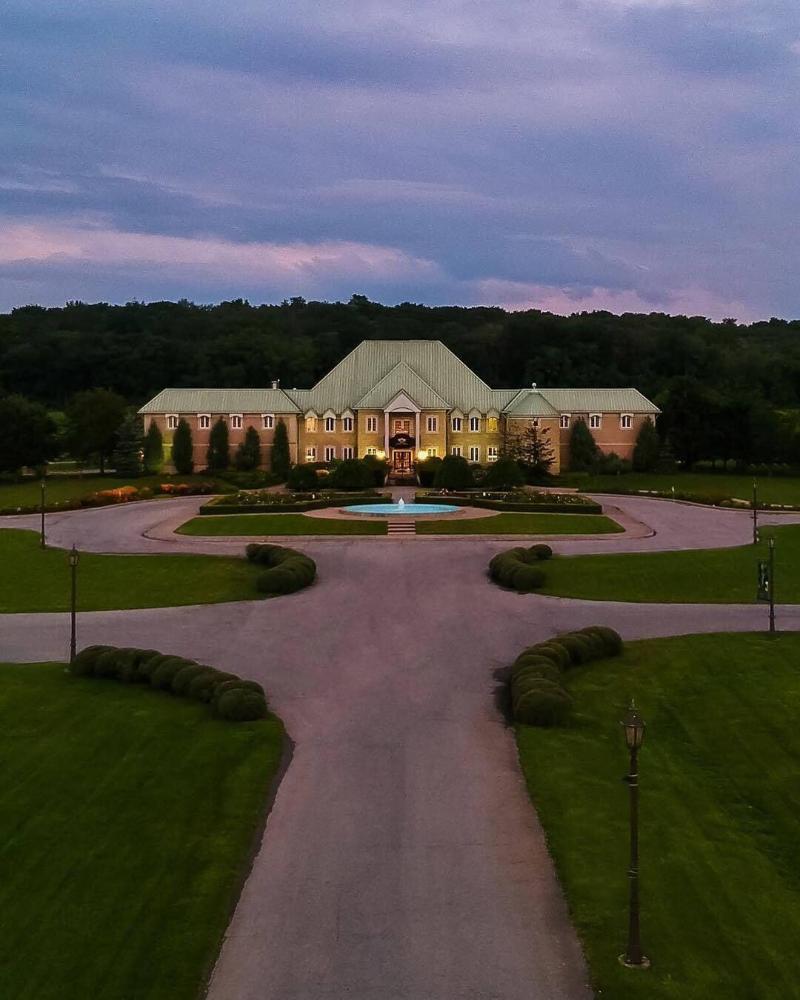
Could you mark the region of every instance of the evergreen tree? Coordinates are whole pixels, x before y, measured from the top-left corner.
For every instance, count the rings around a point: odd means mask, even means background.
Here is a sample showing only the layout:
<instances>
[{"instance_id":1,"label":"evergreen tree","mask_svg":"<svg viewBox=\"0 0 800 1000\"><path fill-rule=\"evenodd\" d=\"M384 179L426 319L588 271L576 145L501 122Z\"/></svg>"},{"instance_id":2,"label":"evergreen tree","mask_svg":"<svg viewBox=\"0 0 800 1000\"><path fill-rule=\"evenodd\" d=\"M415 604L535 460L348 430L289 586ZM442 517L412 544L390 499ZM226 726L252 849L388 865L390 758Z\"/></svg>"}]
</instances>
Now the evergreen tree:
<instances>
[{"instance_id":1,"label":"evergreen tree","mask_svg":"<svg viewBox=\"0 0 800 1000\"><path fill-rule=\"evenodd\" d=\"M230 466L230 452L228 426L221 416L214 424L211 430L207 452L207 467L214 472L223 471Z\"/></svg>"},{"instance_id":2,"label":"evergreen tree","mask_svg":"<svg viewBox=\"0 0 800 1000\"><path fill-rule=\"evenodd\" d=\"M512 435L508 438L506 446L508 454L523 465L532 479L539 479L546 477L555 459L555 453L549 439L549 428L540 428L531 422L526 425L522 431Z\"/></svg>"},{"instance_id":3,"label":"evergreen tree","mask_svg":"<svg viewBox=\"0 0 800 1000\"><path fill-rule=\"evenodd\" d=\"M174 434L172 444L172 462L177 472L182 475L191 475L194 469L192 432L189 424L182 418Z\"/></svg>"},{"instance_id":4,"label":"evergreen tree","mask_svg":"<svg viewBox=\"0 0 800 1000\"><path fill-rule=\"evenodd\" d=\"M163 437L157 423L152 420L144 441L144 454L143 458L145 471L149 473L159 473L162 467L164 455L163 442Z\"/></svg>"},{"instance_id":5,"label":"evergreen tree","mask_svg":"<svg viewBox=\"0 0 800 1000\"><path fill-rule=\"evenodd\" d=\"M656 470L659 466L661 450L660 440L653 421L648 419L643 424L637 436L633 454L633 470L639 472L651 472Z\"/></svg>"},{"instance_id":6,"label":"evergreen tree","mask_svg":"<svg viewBox=\"0 0 800 1000\"><path fill-rule=\"evenodd\" d=\"M256 469L260 463L260 439L257 430L252 426L248 426L244 439L238 447L235 456L235 465L238 470L243 471L250 471Z\"/></svg>"},{"instance_id":7,"label":"evergreen tree","mask_svg":"<svg viewBox=\"0 0 800 1000\"><path fill-rule=\"evenodd\" d=\"M516 459L508 455L502 455L498 460L490 465L484 478L483 485L490 488L511 489L524 485L525 477Z\"/></svg>"},{"instance_id":8,"label":"evergreen tree","mask_svg":"<svg viewBox=\"0 0 800 1000\"><path fill-rule=\"evenodd\" d=\"M66 414L69 428L68 439L71 453L77 458L84 460L94 456L98 458L101 474L105 469L105 462L114 450L117 434L126 416L126 400L116 393L103 389L91 389L75 394L67 405Z\"/></svg>"},{"instance_id":9,"label":"evergreen tree","mask_svg":"<svg viewBox=\"0 0 800 1000\"><path fill-rule=\"evenodd\" d=\"M287 479L291 466L291 461L287 428L283 420L279 418L275 430L271 458L271 471L283 480Z\"/></svg>"},{"instance_id":10,"label":"evergreen tree","mask_svg":"<svg viewBox=\"0 0 800 1000\"><path fill-rule=\"evenodd\" d=\"M474 485L473 472L464 456L448 455L443 458L442 463L437 470L433 486L438 489L458 490L468 488Z\"/></svg>"},{"instance_id":11,"label":"evergreen tree","mask_svg":"<svg viewBox=\"0 0 800 1000\"><path fill-rule=\"evenodd\" d=\"M135 414L128 414L118 431L115 449L113 453L113 462L117 473L128 476L139 476L142 471L142 430L140 418Z\"/></svg>"},{"instance_id":12,"label":"evergreen tree","mask_svg":"<svg viewBox=\"0 0 800 1000\"><path fill-rule=\"evenodd\" d=\"M0 398L0 472L15 472L24 466L38 466L57 454L57 443L56 426L44 407L19 395L11 395Z\"/></svg>"},{"instance_id":13,"label":"evergreen tree","mask_svg":"<svg viewBox=\"0 0 800 1000\"><path fill-rule=\"evenodd\" d=\"M596 462L599 456L599 449L588 427L583 419L576 419L570 434L569 453L569 465L570 471L589 471Z\"/></svg>"}]
</instances>

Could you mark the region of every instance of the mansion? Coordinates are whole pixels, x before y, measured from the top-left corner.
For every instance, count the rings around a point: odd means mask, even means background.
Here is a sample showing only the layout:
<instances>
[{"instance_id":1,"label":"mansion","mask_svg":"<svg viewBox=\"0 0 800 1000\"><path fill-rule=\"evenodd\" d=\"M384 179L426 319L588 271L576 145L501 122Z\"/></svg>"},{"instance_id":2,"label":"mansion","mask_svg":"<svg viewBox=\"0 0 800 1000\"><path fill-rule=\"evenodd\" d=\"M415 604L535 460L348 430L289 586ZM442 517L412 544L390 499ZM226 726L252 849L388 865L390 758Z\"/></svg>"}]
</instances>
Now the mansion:
<instances>
[{"instance_id":1,"label":"mansion","mask_svg":"<svg viewBox=\"0 0 800 1000\"><path fill-rule=\"evenodd\" d=\"M227 422L232 450L241 442L250 425L258 431L262 446L262 467L270 468L270 453L277 421L282 420L287 428L292 462L328 462L371 455L387 459L394 475L410 475L416 462L432 456L461 455L471 463L485 465L498 459L505 440L533 424L539 428L555 454L552 473L568 468L570 431L576 419L584 420L602 451L630 459L642 422L653 420L660 410L636 389L538 388L491 389L440 341L398 341L372 340L362 342L311 389L285 389L275 380L268 389L165 389L141 408L145 432L155 420L164 437L165 455L169 458L172 435L183 418L192 430L195 468L205 468L210 428L221 417Z\"/></svg>"}]
</instances>

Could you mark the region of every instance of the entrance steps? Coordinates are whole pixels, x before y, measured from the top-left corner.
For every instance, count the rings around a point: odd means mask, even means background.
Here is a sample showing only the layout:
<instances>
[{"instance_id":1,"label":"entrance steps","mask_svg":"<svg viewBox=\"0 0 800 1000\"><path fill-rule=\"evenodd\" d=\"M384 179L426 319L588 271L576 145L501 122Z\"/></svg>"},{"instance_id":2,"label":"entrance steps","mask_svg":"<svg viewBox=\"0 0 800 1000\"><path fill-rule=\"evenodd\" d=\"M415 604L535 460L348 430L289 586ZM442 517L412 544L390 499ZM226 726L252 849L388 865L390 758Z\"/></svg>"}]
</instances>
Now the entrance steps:
<instances>
[{"instance_id":1,"label":"entrance steps","mask_svg":"<svg viewBox=\"0 0 800 1000\"><path fill-rule=\"evenodd\" d=\"M415 522L410 519L398 520L388 520L387 525L387 534L394 537L411 536L415 536L416 532L415 527Z\"/></svg>"}]
</instances>

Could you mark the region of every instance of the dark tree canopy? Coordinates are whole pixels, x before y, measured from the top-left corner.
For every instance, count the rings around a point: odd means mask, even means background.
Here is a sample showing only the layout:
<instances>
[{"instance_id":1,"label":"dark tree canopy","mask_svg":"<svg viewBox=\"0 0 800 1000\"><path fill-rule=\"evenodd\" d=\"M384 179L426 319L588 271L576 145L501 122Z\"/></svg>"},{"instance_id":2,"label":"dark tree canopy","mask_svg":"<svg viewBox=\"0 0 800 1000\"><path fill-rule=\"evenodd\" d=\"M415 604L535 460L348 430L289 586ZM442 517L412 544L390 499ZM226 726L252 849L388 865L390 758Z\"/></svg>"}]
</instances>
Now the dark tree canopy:
<instances>
[{"instance_id":1,"label":"dark tree canopy","mask_svg":"<svg viewBox=\"0 0 800 1000\"><path fill-rule=\"evenodd\" d=\"M577 419L573 424L570 434L569 453L569 465L570 471L586 471L591 469L597 461L599 456L599 449L588 427L583 419Z\"/></svg>"},{"instance_id":2,"label":"dark tree canopy","mask_svg":"<svg viewBox=\"0 0 800 1000\"><path fill-rule=\"evenodd\" d=\"M257 431L253 426L248 426L244 439L237 448L234 461L235 467L241 471L250 471L256 469L260 462L261 452L260 439Z\"/></svg>"},{"instance_id":3,"label":"dark tree canopy","mask_svg":"<svg viewBox=\"0 0 800 1000\"><path fill-rule=\"evenodd\" d=\"M634 471L641 472L651 472L656 470L659 464L661 449L661 443L653 422L646 420L639 431L634 449L632 463Z\"/></svg>"},{"instance_id":4,"label":"dark tree canopy","mask_svg":"<svg viewBox=\"0 0 800 1000\"><path fill-rule=\"evenodd\" d=\"M187 421L181 419L174 433L172 444L172 462L177 472L182 475L191 475L194 470L192 431Z\"/></svg>"},{"instance_id":5,"label":"dark tree canopy","mask_svg":"<svg viewBox=\"0 0 800 1000\"><path fill-rule=\"evenodd\" d=\"M55 456L58 446L55 424L43 406L17 395L0 397L0 472L15 472L24 466L39 466Z\"/></svg>"},{"instance_id":6,"label":"dark tree canopy","mask_svg":"<svg viewBox=\"0 0 800 1000\"><path fill-rule=\"evenodd\" d=\"M221 416L215 422L211 429L207 451L207 465L210 471L223 471L230 466L230 451L228 425Z\"/></svg>"},{"instance_id":7,"label":"dark tree canopy","mask_svg":"<svg viewBox=\"0 0 800 1000\"><path fill-rule=\"evenodd\" d=\"M125 419L119 429L113 456L114 469L119 473L134 476L141 474L143 467L142 456L142 429L141 418L135 414L129 414Z\"/></svg>"},{"instance_id":8,"label":"dark tree canopy","mask_svg":"<svg viewBox=\"0 0 800 1000\"><path fill-rule=\"evenodd\" d=\"M145 436L144 443L144 454L143 458L145 471L152 473L160 472L163 464L164 455L163 440L163 436L156 422L152 421Z\"/></svg>"},{"instance_id":9,"label":"dark tree canopy","mask_svg":"<svg viewBox=\"0 0 800 1000\"><path fill-rule=\"evenodd\" d=\"M288 476L291 465L290 451L287 428L283 420L278 418L275 430L271 455L271 471L285 481Z\"/></svg>"},{"instance_id":10,"label":"dark tree canopy","mask_svg":"<svg viewBox=\"0 0 800 1000\"><path fill-rule=\"evenodd\" d=\"M124 398L117 393L107 389L95 388L76 393L69 401L66 408L68 445L71 454L82 460L97 458L101 472L105 470L105 464L115 448L118 432L126 416L126 403Z\"/></svg>"},{"instance_id":11,"label":"dark tree canopy","mask_svg":"<svg viewBox=\"0 0 800 1000\"><path fill-rule=\"evenodd\" d=\"M437 470L434 482L434 486L439 489L458 490L468 488L474 485L473 472L464 456L448 455L443 458L441 464Z\"/></svg>"}]
</instances>

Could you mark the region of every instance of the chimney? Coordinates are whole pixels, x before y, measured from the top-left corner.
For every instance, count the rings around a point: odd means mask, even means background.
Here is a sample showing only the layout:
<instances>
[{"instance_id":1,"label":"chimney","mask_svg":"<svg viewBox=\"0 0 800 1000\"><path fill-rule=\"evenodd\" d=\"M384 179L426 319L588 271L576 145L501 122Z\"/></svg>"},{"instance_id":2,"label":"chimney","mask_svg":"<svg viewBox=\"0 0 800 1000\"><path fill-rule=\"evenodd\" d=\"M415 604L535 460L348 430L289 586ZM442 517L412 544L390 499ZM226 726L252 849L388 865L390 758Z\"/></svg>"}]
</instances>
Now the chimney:
<instances>
[{"instance_id":1,"label":"chimney","mask_svg":"<svg viewBox=\"0 0 800 1000\"><path fill-rule=\"evenodd\" d=\"M274 389L278 389L280 385L280 381L277 379L273 379L271 382L271 388Z\"/></svg>"}]
</instances>

